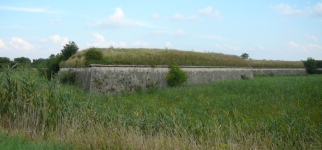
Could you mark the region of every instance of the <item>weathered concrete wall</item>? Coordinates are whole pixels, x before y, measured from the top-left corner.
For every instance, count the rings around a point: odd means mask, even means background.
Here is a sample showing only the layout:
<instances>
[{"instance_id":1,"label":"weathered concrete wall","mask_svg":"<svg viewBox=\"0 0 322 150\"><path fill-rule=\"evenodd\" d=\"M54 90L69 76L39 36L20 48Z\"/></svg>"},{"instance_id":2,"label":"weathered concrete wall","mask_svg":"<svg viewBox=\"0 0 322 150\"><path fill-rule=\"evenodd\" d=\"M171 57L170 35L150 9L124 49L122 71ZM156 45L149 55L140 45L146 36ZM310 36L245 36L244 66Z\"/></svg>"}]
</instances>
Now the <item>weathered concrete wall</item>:
<instances>
[{"instance_id":1,"label":"weathered concrete wall","mask_svg":"<svg viewBox=\"0 0 322 150\"><path fill-rule=\"evenodd\" d=\"M253 74L260 75L268 75L273 73L275 75L306 75L307 73L305 68L253 68Z\"/></svg>"},{"instance_id":2,"label":"weathered concrete wall","mask_svg":"<svg viewBox=\"0 0 322 150\"><path fill-rule=\"evenodd\" d=\"M76 80L79 84L84 90L89 91L96 93L107 93L116 94L124 92L133 92L143 90L150 88L157 87L163 88L168 86L166 79L166 75L168 74L169 70L168 66L157 66L153 68L149 66L130 66L92 65L92 67L80 68L61 68L60 71L66 71L70 69L74 71L76 75ZM187 73L188 77L187 85L195 84L206 83L222 80L241 79L241 74L251 79L253 78L253 74L251 68L230 68L212 67L184 66L180 66L181 69Z\"/></svg>"},{"instance_id":3,"label":"weathered concrete wall","mask_svg":"<svg viewBox=\"0 0 322 150\"><path fill-rule=\"evenodd\" d=\"M70 69L75 72L76 78L76 82L86 91L90 91L96 93L109 93L114 95L119 94L123 92L132 92L144 90L150 88L158 87L162 88L168 86L166 79L166 75L168 74L169 70L168 66L157 66L153 69L151 66L147 66L121 65L117 66L109 65L90 65L90 67L80 68L60 68L60 71L66 71ZM253 79L253 74L262 75L268 75L272 73L275 75L306 75L307 73L304 68L249 68L227 67L199 66L179 66L183 71L187 73L188 77L189 77L187 83L189 85L193 84L208 83L221 80L241 79L242 74L243 75L248 78ZM319 71L322 71L320 68Z\"/></svg>"}]
</instances>

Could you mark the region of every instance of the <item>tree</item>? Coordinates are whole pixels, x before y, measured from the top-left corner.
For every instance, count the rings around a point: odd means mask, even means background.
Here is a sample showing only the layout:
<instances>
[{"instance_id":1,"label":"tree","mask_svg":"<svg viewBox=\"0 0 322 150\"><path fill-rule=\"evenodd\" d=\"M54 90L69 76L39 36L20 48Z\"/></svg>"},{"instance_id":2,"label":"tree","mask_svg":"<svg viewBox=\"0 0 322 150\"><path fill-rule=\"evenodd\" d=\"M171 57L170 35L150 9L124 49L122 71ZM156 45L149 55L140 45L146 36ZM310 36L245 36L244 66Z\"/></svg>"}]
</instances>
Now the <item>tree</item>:
<instances>
[{"instance_id":1,"label":"tree","mask_svg":"<svg viewBox=\"0 0 322 150\"><path fill-rule=\"evenodd\" d=\"M71 43L70 41L68 45L67 43L61 51L61 54L62 60L68 60L71 56L77 52L79 48L78 47L75 43L75 42L72 41Z\"/></svg>"},{"instance_id":2,"label":"tree","mask_svg":"<svg viewBox=\"0 0 322 150\"><path fill-rule=\"evenodd\" d=\"M307 61L303 61L304 65L306 69L309 74L313 74L316 73L317 69L317 61L310 57L309 58L308 56Z\"/></svg>"},{"instance_id":3,"label":"tree","mask_svg":"<svg viewBox=\"0 0 322 150\"><path fill-rule=\"evenodd\" d=\"M31 60L29 58L21 57L17 57L19 58L14 58L14 62L19 63L31 63Z\"/></svg>"},{"instance_id":4,"label":"tree","mask_svg":"<svg viewBox=\"0 0 322 150\"><path fill-rule=\"evenodd\" d=\"M9 63L10 61L10 59L6 57L0 57L0 61L1 65L3 63Z\"/></svg>"},{"instance_id":5,"label":"tree","mask_svg":"<svg viewBox=\"0 0 322 150\"><path fill-rule=\"evenodd\" d=\"M59 63L61 62L62 58L63 57L59 54L56 55L56 56L53 54L51 54L46 63L46 69L45 71L47 79L49 79L50 80L53 74L54 76L57 72L58 74L59 68Z\"/></svg>"},{"instance_id":6,"label":"tree","mask_svg":"<svg viewBox=\"0 0 322 150\"><path fill-rule=\"evenodd\" d=\"M98 49L93 47L89 49L85 52L85 65L87 65L91 63L98 63L103 60L103 53Z\"/></svg>"},{"instance_id":7,"label":"tree","mask_svg":"<svg viewBox=\"0 0 322 150\"><path fill-rule=\"evenodd\" d=\"M243 59L247 60L249 58L249 54L245 53L242 53L242 55L240 57Z\"/></svg>"}]
</instances>

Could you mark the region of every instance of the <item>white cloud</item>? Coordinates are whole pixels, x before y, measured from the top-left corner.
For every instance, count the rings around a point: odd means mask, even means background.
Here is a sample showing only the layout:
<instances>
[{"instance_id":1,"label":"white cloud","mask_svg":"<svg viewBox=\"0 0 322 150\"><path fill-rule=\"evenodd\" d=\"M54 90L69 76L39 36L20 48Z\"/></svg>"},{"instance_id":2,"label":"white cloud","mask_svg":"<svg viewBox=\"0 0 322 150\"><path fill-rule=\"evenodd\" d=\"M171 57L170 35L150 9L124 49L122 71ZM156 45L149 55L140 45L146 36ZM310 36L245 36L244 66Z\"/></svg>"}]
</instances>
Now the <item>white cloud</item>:
<instances>
[{"instance_id":1,"label":"white cloud","mask_svg":"<svg viewBox=\"0 0 322 150\"><path fill-rule=\"evenodd\" d=\"M149 44L149 42L137 41L133 43L132 44L132 45L139 46L148 46Z\"/></svg>"},{"instance_id":2,"label":"white cloud","mask_svg":"<svg viewBox=\"0 0 322 150\"><path fill-rule=\"evenodd\" d=\"M211 39L225 41L227 40L225 39L220 36L204 35L198 35L194 37L203 38Z\"/></svg>"},{"instance_id":3,"label":"white cloud","mask_svg":"<svg viewBox=\"0 0 322 150\"><path fill-rule=\"evenodd\" d=\"M186 35L186 32L183 30L172 31L168 31L158 30L160 31L156 31L150 34L155 35L159 35L166 34L178 36L182 36Z\"/></svg>"},{"instance_id":4,"label":"white cloud","mask_svg":"<svg viewBox=\"0 0 322 150\"><path fill-rule=\"evenodd\" d=\"M1 38L0 41L0 50L3 49L5 50L9 48L4 44L4 43Z\"/></svg>"},{"instance_id":5,"label":"white cloud","mask_svg":"<svg viewBox=\"0 0 322 150\"><path fill-rule=\"evenodd\" d=\"M89 47L93 47L91 46L98 47L111 47L109 46L118 47L126 47L126 43L124 42L118 42L120 43L113 41L111 41L107 43L106 42L100 43L97 42L93 43L89 43L85 44Z\"/></svg>"},{"instance_id":6,"label":"white cloud","mask_svg":"<svg viewBox=\"0 0 322 150\"><path fill-rule=\"evenodd\" d=\"M100 42L105 42L105 38L101 35L97 33L92 33L93 36Z\"/></svg>"},{"instance_id":7,"label":"white cloud","mask_svg":"<svg viewBox=\"0 0 322 150\"><path fill-rule=\"evenodd\" d=\"M322 50L322 46L319 46L314 44L300 45L292 41L288 43L288 47L289 46L293 49L295 49L301 52L309 53L307 52L317 50Z\"/></svg>"},{"instance_id":8,"label":"white cloud","mask_svg":"<svg viewBox=\"0 0 322 150\"><path fill-rule=\"evenodd\" d=\"M68 38L66 37L60 37L60 35L52 35L54 36L50 36L49 38L54 44L59 43L61 43L62 46L66 45L67 43L68 45Z\"/></svg>"},{"instance_id":9,"label":"white cloud","mask_svg":"<svg viewBox=\"0 0 322 150\"><path fill-rule=\"evenodd\" d=\"M211 14L212 10L212 6L209 6L205 8L198 11L197 14L202 15L204 15L212 17L219 19L223 18L222 17L222 16L219 15L219 10L215 10L214 9L215 13Z\"/></svg>"},{"instance_id":10,"label":"white cloud","mask_svg":"<svg viewBox=\"0 0 322 150\"><path fill-rule=\"evenodd\" d=\"M155 20L156 19L160 19L161 17L159 14L155 14L150 18Z\"/></svg>"},{"instance_id":11,"label":"white cloud","mask_svg":"<svg viewBox=\"0 0 322 150\"><path fill-rule=\"evenodd\" d=\"M0 9L7 10L19 11L32 12L47 13L56 13L58 12L48 11L46 9L42 8L26 8L14 7L10 7L0 6Z\"/></svg>"},{"instance_id":12,"label":"white cloud","mask_svg":"<svg viewBox=\"0 0 322 150\"><path fill-rule=\"evenodd\" d=\"M298 32L296 30L292 29L287 29L286 32Z\"/></svg>"},{"instance_id":13,"label":"white cloud","mask_svg":"<svg viewBox=\"0 0 322 150\"><path fill-rule=\"evenodd\" d=\"M13 37L12 40L13 41L8 43L11 45L16 49L31 50L33 50L35 47L27 42L21 39L22 38L17 38Z\"/></svg>"},{"instance_id":14,"label":"white cloud","mask_svg":"<svg viewBox=\"0 0 322 150\"><path fill-rule=\"evenodd\" d=\"M173 16L167 19L179 21L202 21L202 19L198 19L196 15L194 15L186 17L178 13Z\"/></svg>"},{"instance_id":15,"label":"white cloud","mask_svg":"<svg viewBox=\"0 0 322 150\"><path fill-rule=\"evenodd\" d=\"M225 45L224 45L227 49L232 50L238 51L242 49L241 48L237 46Z\"/></svg>"},{"instance_id":16,"label":"white cloud","mask_svg":"<svg viewBox=\"0 0 322 150\"><path fill-rule=\"evenodd\" d=\"M314 9L310 11L311 14L315 16L322 16L322 1L320 2L319 2L312 8Z\"/></svg>"},{"instance_id":17,"label":"white cloud","mask_svg":"<svg viewBox=\"0 0 322 150\"><path fill-rule=\"evenodd\" d=\"M317 37L316 37L312 35L307 34L303 35L303 36L312 40L316 42L318 42L319 41Z\"/></svg>"},{"instance_id":18,"label":"white cloud","mask_svg":"<svg viewBox=\"0 0 322 150\"><path fill-rule=\"evenodd\" d=\"M171 47L172 47L171 43L170 42L166 42L165 47L168 47L166 48Z\"/></svg>"},{"instance_id":19,"label":"white cloud","mask_svg":"<svg viewBox=\"0 0 322 150\"><path fill-rule=\"evenodd\" d=\"M263 50L264 50L266 49L262 46L258 44L257 45L258 49Z\"/></svg>"},{"instance_id":20,"label":"white cloud","mask_svg":"<svg viewBox=\"0 0 322 150\"><path fill-rule=\"evenodd\" d=\"M54 22L59 23L63 22L62 21L61 19L58 19Z\"/></svg>"},{"instance_id":21,"label":"white cloud","mask_svg":"<svg viewBox=\"0 0 322 150\"><path fill-rule=\"evenodd\" d=\"M89 24L88 25L88 26L93 27L103 28L108 27L120 28L125 27L131 27L136 26L136 23L133 21L126 20L125 17L124 13L121 8L116 8L114 14L109 16L108 20L104 21L98 21L97 23Z\"/></svg>"},{"instance_id":22,"label":"white cloud","mask_svg":"<svg viewBox=\"0 0 322 150\"><path fill-rule=\"evenodd\" d=\"M48 40L45 38L41 39L40 38L40 42L46 42Z\"/></svg>"},{"instance_id":23,"label":"white cloud","mask_svg":"<svg viewBox=\"0 0 322 150\"><path fill-rule=\"evenodd\" d=\"M215 48L216 47L220 49L224 49L222 47L217 44L215 44Z\"/></svg>"},{"instance_id":24,"label":"white cloud","mask_svg":"<svg viewBox=\"0 0 322 150\"><path fill-rule=\"evenodd\" d=\"M105 38L101 35L97 33L93 33L91 34L95 37L96 41L92 43L87 43L86 45L90 47L94 46L95 47L111 47L109 46L118 47L125 47L126 45L126 43L124 42L119 42L119 43L112 41L106 43L106 42Z\"/></svg>"},{"instance_id":25,"label":"white cloud","mask_svg":"<svg viewBox=\"0 0 322 150\"><path fill-rule=\"evenodd\" d=\"M280 13L281 15L286 16L298 16L304 14L305 12L301 10L293 10L293 9L290 5L282 3L281 4L274 6L270 6L272 9Z\"/></svg>"}]
</instances>

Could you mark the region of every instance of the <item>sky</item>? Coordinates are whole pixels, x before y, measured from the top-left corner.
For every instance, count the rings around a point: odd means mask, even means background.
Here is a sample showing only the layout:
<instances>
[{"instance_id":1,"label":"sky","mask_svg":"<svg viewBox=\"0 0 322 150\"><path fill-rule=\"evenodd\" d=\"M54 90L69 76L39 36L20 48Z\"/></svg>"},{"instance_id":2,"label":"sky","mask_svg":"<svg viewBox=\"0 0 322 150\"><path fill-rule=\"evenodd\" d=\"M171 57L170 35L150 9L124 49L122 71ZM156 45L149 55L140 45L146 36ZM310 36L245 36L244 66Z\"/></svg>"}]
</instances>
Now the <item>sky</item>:
<instances>
[{"instance_id":1,"label":"sky","mask_svg":"<svg viewBox=\"0 0 322 150\"><path fill-rule=\"evenodd\" d=\"M35 0L0 0L0 57L7 57L12 60L17 57L27 57L31 59L48 58L50 54L56 54L60 52L64 45L73 40L78 46L80 51L92 47L107 48L111 46L123 48L164 48L201 52L211 52L235 55L239 56L243 53L248 53L251 59L281 60L300 61L311 57L317 60L322 60L322 0L235 0L216 1L212 0L170 0L120 0L116 1L104 0L93 0L89 1L75 0L57 0L53 1Z\"/></svg>"}]
</instances>

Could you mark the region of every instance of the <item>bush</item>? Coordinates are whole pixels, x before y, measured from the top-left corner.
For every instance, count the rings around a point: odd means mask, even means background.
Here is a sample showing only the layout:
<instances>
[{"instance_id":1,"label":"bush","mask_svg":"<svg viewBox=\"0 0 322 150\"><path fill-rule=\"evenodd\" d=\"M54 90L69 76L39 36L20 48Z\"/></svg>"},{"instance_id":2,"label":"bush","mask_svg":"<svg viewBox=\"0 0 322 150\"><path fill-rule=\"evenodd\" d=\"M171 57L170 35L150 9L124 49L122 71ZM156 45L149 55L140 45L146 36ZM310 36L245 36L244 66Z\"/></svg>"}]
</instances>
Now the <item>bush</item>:
<instances>
[{"instance_id":1,"label":"bush","mask_svg":"<svg viewBox=\"0 0 322 150\"><path fill-rule=\"evenodd\" d=\"M85 65L87 65L91 63L98 63L103 60L103 53L98 49L93 47L93 48L88 49L85 53Z\"/></svg>"},{"instance_id":2,"label":"bush","mask_svg":"<svg viewBox=\"0 0 322 150\"><path fill-rule=\"evenodd\" d=\"M187 81L188 77L185 72L181 70L178 66L179 65L174 65L170 66L170 71L168 75L167 74L166 79L168 83L168 85L172 87L177 86L183 85L183 83Z\"/></svg>"},{"instance_id":3,"label":"bush","mask_svg":"<svg viewBox=\"0 0 322 150\"><path fill-rule=\"evenodd\" d=\"M51 54L46 64L45 69L45 76L48 77L46 78L50 80L54 74L55 76L56 72L57 74L59 70L59 64L62 58L63 57L59 54L56 55L56 57L53 53L52 56ZM41 71L40 72L41 74Z\"/></svg>"},{"instance_id":4,"label":"bush","mask_svg":"<svg viewBox=\"0 0 322 150\"><path fill-rule=\"evenodd\" d=\"M73 70L70 70L66 71L60 71L57 76L60 82L60 83L65 84L74 85L76 83L76 79L75 72L71 71Z\"/></svg>"},{"instance_id":5,"label":"bush","mask_svg":"<svg viewBox=\"0 0 322 150\"><path fill-rule=\"evenodd\" d=\"M249 57L249 54L245 53L244 53L240 56L242 59L246 59L246 61Z\"/></svg>"},{"instance_id":6,"label":"bush","mask_svg":"<svg viewBox=\"0 0 322 150\"><path fill-rule=\"evenodd\" d=\"M308 60L307 61L303 61L304 65L306 69L309 74L313 74L316 73L317 69L317 61L310 57L306 59Z\"/></svg>"},{"instance_id":7,"label":"bush","mask_svg":"<svg viewBox=\"0 0 322 150\"><path fill-rule=\"evenodd\" d=\"M79 48L78 47L75 43L75 42L72 41L71 43L70 41L68 45L67 43L61 51L62 60L68 60L71 56L77 52Z\"/></svg>"},{"instance_id":8,"label":"bush","mask_svg":"<svg viewBox=\"0 0 322 150\"><path fill-rule=\"evenodd\" d=\"M320 61L317 61L317 68L322 68L322 60L318 60Z\"/></svg>"}]
</instances>

